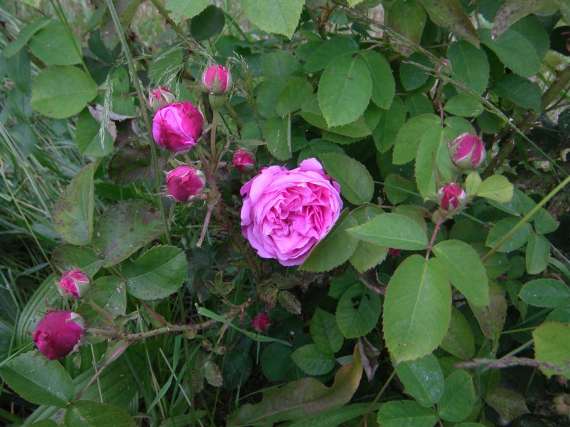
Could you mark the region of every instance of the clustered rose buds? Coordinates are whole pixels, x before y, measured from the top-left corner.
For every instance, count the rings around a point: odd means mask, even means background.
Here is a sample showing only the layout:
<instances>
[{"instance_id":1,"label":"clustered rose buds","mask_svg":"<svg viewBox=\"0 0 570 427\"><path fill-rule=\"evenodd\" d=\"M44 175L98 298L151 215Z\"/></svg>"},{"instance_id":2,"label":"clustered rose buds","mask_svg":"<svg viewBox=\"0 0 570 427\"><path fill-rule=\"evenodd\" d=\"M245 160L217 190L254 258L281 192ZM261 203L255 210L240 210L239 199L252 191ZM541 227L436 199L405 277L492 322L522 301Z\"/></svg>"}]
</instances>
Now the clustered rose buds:
<instances>
[{"instance_id":1,"label":"clustered rose buds","mask_svg":"<svg viewBox=\"0 0 570 427\"><path fill-rule=\"evenodd\" d=\"M214 64L207 67L202 74L202 85L207 92L216 95L221 95L226 93L230 90L232 82L231 74L228 68L221 65Z\"/></svg>"},{"instance_id":2,"label":"clustered rose buds","mask_svg":"<svg viewBox=\"0 0 570 427\"><path fill-rule=\"evenodd\" d=\"M175 95L167 88L163 86L160 86L155 88L150 91L149 96L148 103L151 109L156 110L169 104L175 102Z\"/></svg>"},{"instance_id":3,"label":"clustered rose buds","mask_svg":"<svg viewBox=\"0 0 570 427\"><path fill-rule=\"evenodd\" d=\"M241 225L243 234L260 257L276 259L282 266L293 266L302 264L313 247L328 234L338 219L343 205L340 195L340 186L326 175L318 160L312 158L302 161L299 167L291 170L278 166L272 166L265 168L256 176L242 186L243 205L241 211Z\"/></svg>"},{"instance_id":4,"label":"clustered rose buds","mask_svg":"<svg viewBox=\"0 0 570 427\"><path fill-rule=\"evenodd\" d=\"M36 327L32 335L33 340L39 351L50 360L59 359L64 357L77 348L84 334L85 330L83 319L77 314L73 312L60 310L62 311L51 311L46 314Z\"/></svg>"},{"instance_id":5,"label":"clustered rose buds","mask_svg":"<svg viewBox=\"0 0 570 427\"><path fill-rule=\"evenodd\" d=\"M465 204L467 197L466 193L460 185L456 183L448 183L439 189L438 194L439 201L440 207L443 211L449 212L453 212L458 210L462 208Z\"/></svg>"},{"instance_id":6,"label":"clustered rose buds","mask_svg":"<svg viewBox=\"0 0 570 427\"><path fill-rule=\"evenodd\" d=\"M187 202L202 193L205 185L205 179L202 172L188 165L181 165L168 172L166 179L167 193L178 202Z\"/></svg>"},{"instance_id":7,"label":"clustered rose buds","mask_svg":"<svg viewBox=\"0 0 570 427\"><path fill-rule=\"evenodd\" d=\"M72 269L64 273L58 282L58 289L59 293L63 296L70 296L77 299L81 297L85 293L89 287L90 283L89 277L83 272L79 269Z\"/></svg>"},{"instance_id":8,"label":"clustered rose buds","mask_svg":"<svg viewBox=\"0 0 570 427\"><path fill-rule=\"evenodd\" d=\"M232 160L232 164L238 171L243 173L253 169L255 165L255 159L252 153L246 150L242 149L237 149L234 153Z\"/></svg>"},{"instance_id":9,"label":"clustered rose buds","mask_svg":"<svg viewBox=\"0 0 570 427\"><path fill-rule=\"evenodd\" d=\"M196 144L202 133L204 119L201 112L192 103L187 101L170 103L159 109L155 114L153 120L152 129L153 137L157 145L174 153L179 153L191 150Z\"/></svg>"},{"instance_id":10,"label":"clustered rose buds","mask_svg":"<svg viewBox=\"0 0 570 427\"><path fill-rule=\"evenodd\" d=\"M449 150L452 161L457 168L465 170L476 169L484 162L486 154L485 147L483 141L476 135L465 133L452 140L449 144Z\"/></svg>"},{"instance_id":11,"label":"clustered rose buds","mask_svg":"<svg viewBox=\"0 0 570 427\"><path fill-rule=\"evenodd\" d=\"M269 328L271 324L270 318L266 312L259 312L252 320L252 328L256 331L260 333L266 332Z\"/></svg>"}]
</instances>

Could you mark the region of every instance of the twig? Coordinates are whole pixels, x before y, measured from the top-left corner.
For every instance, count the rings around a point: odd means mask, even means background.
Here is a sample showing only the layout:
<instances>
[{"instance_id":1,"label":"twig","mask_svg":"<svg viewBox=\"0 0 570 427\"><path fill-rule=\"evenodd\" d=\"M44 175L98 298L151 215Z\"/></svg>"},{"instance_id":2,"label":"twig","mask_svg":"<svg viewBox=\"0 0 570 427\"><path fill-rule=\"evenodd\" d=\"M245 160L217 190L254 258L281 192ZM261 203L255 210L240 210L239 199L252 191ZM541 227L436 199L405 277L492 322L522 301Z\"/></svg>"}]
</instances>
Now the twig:
<instances>
[{"instance_id":1,"label":"twig","mask_svg":"<svg viewBox=\"0 0 570 427\"><path fill-rule=\"evenodd\" d=\"M442 225L443 221L440 220L435 223L435 226L429 243L426 252L425 259L428 260L430 255L436 239Z\"/></svg>"},{"instance_id":2,"label":"twig","mask_svg":"<svg viewBox=\"0 0 570 427\"><path fill-rule=\"evenodd\" d=\"M566 364L566 367L536 360L531 358L521 357L504 357L500 359L477 358L466 362L455 363L455 367L461 369L477 369L481 367L485 367L491 369L503 369L518 366L526 366L536 368L542 368L552 370L561 373L570 367L570 363Z\"/></svg>"}]
</instances>

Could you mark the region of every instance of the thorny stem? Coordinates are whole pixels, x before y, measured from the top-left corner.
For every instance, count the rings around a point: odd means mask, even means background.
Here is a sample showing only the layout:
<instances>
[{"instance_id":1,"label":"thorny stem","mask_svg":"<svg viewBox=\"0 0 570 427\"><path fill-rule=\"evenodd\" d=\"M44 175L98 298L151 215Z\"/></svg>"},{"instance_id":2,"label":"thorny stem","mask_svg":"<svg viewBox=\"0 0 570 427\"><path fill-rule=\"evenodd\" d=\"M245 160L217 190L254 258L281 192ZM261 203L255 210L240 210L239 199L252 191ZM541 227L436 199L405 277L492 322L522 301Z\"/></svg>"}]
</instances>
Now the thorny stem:
<instances>
[{"instance_id":1,"label":"thorny stem","mask_svg":"<svg viewBox=\"0 0 570 427\"><path fill-rule=\"evenodd\" d=\"M431 251L433 247L438 234L441 228L443 221L437 221L434 228L426 253L425 259L428 260L431 253Z\"/></svg>"},{"instance_id":2,"label":"thorny stem","mask_svg":"<svg viewBox=\"0 0 570 427\"><path fill-rule=\"evenodd\" d=\"M455 364L455 368L466 369L476 369L482 367L489 369L503 369L518 366L526 366L536 368L543 368L552 370L556 372L561 373L570 367L568 365L562 366L536 360L531 358L519 357L504 357L500 359L495 359L479 358L468 361Z\"/></svg>"}]
</instances>

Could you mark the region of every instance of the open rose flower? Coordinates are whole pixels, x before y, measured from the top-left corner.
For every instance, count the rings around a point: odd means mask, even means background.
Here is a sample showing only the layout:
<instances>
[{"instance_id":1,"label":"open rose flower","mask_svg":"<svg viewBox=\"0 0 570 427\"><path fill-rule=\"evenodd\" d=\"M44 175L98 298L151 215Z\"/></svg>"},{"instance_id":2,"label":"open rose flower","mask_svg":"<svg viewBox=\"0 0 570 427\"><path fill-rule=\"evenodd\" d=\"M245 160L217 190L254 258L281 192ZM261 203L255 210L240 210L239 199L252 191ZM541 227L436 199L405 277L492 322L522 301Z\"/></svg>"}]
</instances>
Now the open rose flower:
<instances>
[{"instance_id":1,"label":"open rose flower","mask_svg":"<svg viewBox=\"0 0 570 427\"><path fill-rule=\"evenodd\" d=\"M90 283L89 277L83 272L79 269L73 269L68 271L64 272L58 283L58 289L59 293L63 296L70 296L74 298L79 298L86 292L89 287Z\"/></svg>"},{"instance_id":2,"label":"open rose flower","mask_svg":"<svg viewBox=\"0 0 570 427\"><path fill-rule=\"evenodd\" d=\"M293 266L302 264L313 247L328 234L338 219L342 208L339 185L326 175L318 160L311 158L303 161L298 168L290 170L280 166L272 166L265 168L241 188L243 203L241 214L242 232L261 258L275 258L282 266Z\"/></svg>"},{"instance_id":3,"label":"open rose flower","mask_svg":"<svg viewBox=\"0 0 570 427\"><path fill-rule=\"evenodd\" d=\"M227 93L231 87L232 79L229 69L221 65L214 64L207 67L202 74L202 85L207 92L219 95Z\"/></svg>"},{"instance_id":4,"label":"open rose flower","mask_svg":"<svg viewBox=\"0 0 570 427\"><path fill-rule=\"evenodd\" d=\"M181 165L168 172L166 179L167 193L178 202L186 202L199 195L203 191L205 184L205 178L203 173L199 170L187 165Z\"/></svg>"},{"instance_id":5,"label":"open rose flower","mask_svg":"<svg viewBox=\"0 0 570 427\"><path fill-rule=\"evenodd\" d=\"M204 119L200 111L189 101L171 103L157 110L153 119L152 129L153 137L157 145L170 151L176 153L188 151L194 147L202 133Z\"/></svg>"},{"instance_id":6,"label":"open rose flower","mask_svg":"<svg viewBox=\"0 0 570 427\"><path fill-rule=\"evenodd\" d=\"M460 135L449 143L449 150L452 161L458 169L477 169L484 162L486 154L484 143L477 135L465 133Z\"/></svg>"},{"instance_id":7,"label":"open rose flower","mask_svg":"<svg viewBox=\"0 0 570 427\"><path fill-rule=\"evenodd\" d=\"M82 318L75 312L61 310L48 312L37 325L32 335L33 340L39 351L50 360L60 359L75 350L84 334L85 328Z\"/></svg>"}]
</instances>

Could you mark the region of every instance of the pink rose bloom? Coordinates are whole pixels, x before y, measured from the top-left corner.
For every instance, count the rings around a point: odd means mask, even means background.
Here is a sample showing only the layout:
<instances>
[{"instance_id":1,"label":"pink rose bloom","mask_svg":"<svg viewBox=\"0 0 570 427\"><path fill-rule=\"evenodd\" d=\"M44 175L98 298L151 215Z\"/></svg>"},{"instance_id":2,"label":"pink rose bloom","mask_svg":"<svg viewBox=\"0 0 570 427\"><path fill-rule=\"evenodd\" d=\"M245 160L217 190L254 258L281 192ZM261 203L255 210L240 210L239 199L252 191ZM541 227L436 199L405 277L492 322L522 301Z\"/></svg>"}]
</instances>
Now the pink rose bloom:
<instances>
[{"instance_id":1,"label":"pink rose bloom","mask_svg":"<svg viewBox=\"0 0 570 427\"><path fill-rule=\"evenodd\" d=\"M84 334L85 330L84 324L82 318L77 314L70 311L62 311L51 311L46 314L36 327L32 335L33 340L39 351L50 360L59 359L64 357L71 352L75 350Z\"/></svg>"},{"instance_id":2,"label":"pink rose bloom","mask_svg":"<svg viewBox=\"0 0 570 427\"><path fill-rule=\"evenodd\" d=\"M170 151L176 153L184 152L192 149L197 142L202 133L204 119L201 113L191 102L184 101L169 104L159 109L154 116L152 130L154 139L157 145Z\"/></svg>"},{"instance_id":3,"label":"pink rose bloom","mask_svg":"<svg viewBox=\"0 0 570 427\"><path fill-rule=\"evenodd\" d=\"M150 107L154 110L156 110L171 103L175 101L175 96L168 88L163 86L160 86L155 88L150 91L149 96L148 102Z\"/></svg>"},{"instance_id":4,"label":"pink rose bloom","mask_svg":"<svg viewBox=\"0 0 570 427\"><path fill-rule=\"evenodd\" d=\"M202 85L206 91L218 95L227 93L231 87L232 79L229 69L221 65L214 64L207 67L202 74Z\"/></svg>"},{"instance_id":5,"label":"pink rose bloom","mask_svg":"<svg viewBox=\"0 0 570 427\"><path fill-rule=\"evenodd\" d=\"M268 314L264 312L259 312L252 320L252 326L254 330L260 333L266 332L270 326L271 324L270 318L269 318Z\"/></svg>"},{"instance_id":6,"label":"pink rose bloom","mask_svg":"<svg viewBox=\"0 0 570 427\"><path fill-rule=\"evenodd\" d=\"M181 165L168 172L166 179L167 191L169 195L179 202L186 202L197 196L203 191L205 184L205 179L202 172L188 165Z\"/></svg>"},{"instance_id":7,"label":"pink rose bloom","mask_svg":"<svg viewBox=\"0 0 570 427\"><path fill-rule=\"evenodd\" d=\"M449 150L452 161L459 169L477 169L482 164L485 159L486 153L483 141L476 135L464 133L449 143Z\"/></svg>"},{"instance_id":8,"label":"pink rose bloom","mask_svg":"<svg viewBox=\"0 0 570 427\"><path fill-rule=\"evenodd\" d=\"M465 203L467 197L465 192L459 184L455 183L448 183L439 189L438 193L438 197L440 202L440 206L443 210L448 211L454 211L459 209L463 207Z\"/></svg>"},{"instance_id":9,"label":"pink rose bloom","mask_svg":"<svg viewBox=\"0 0 570 427\"><path fill-rule=\"evenodd\" d=\"M254 168L255 163L255 159L252 153L243 149L239 149L235 151L232 159L232 163L235 168L242 173L250 170Z\"/></svg>"},{"instance_id":10,"label":"pink rose bloom","mask_svg":"<svg viewBox=\"0 0 570 427\"><path fill-rule=\"evenodd\" d=\"M326 175L318 160L311 158L303 161L298 168L290 170L280 166L272 166L265 168L256 176L243 185L241 192L243 199L241 214L242 233L260 257L276 259L282 266L293 266L302 264L313 247L328 234L338 219L342 208L339 185Z\"/></svg>"},{"instance_id":11,"label":"pink rose bloom","mask_svg":"<svg viewBox=\"0 0 570 427\"><path fill-rule=\"evenodd\" d=\"M70 296L74 298L80 298L88 289L90 284L90 280L88 276L83 272L79 269L73 269L68 271L64 272L58 283L58 289L59 293L63 296Z\"/></svg>"}]
</instances>

